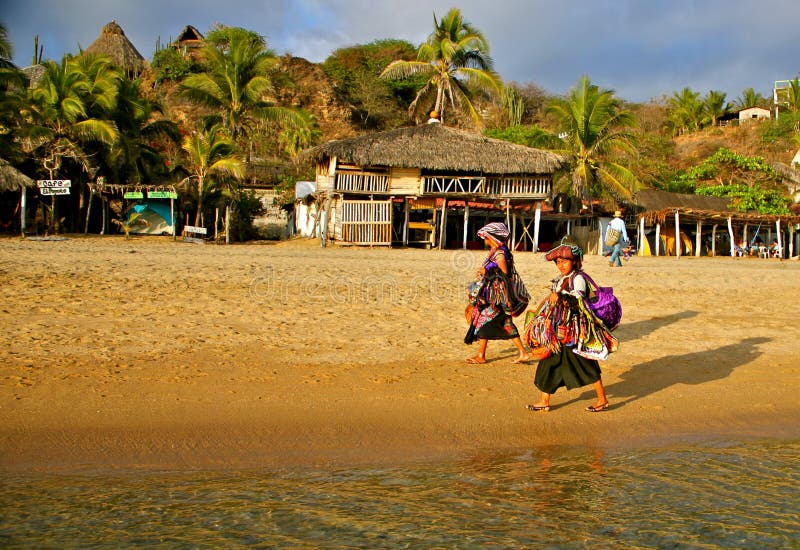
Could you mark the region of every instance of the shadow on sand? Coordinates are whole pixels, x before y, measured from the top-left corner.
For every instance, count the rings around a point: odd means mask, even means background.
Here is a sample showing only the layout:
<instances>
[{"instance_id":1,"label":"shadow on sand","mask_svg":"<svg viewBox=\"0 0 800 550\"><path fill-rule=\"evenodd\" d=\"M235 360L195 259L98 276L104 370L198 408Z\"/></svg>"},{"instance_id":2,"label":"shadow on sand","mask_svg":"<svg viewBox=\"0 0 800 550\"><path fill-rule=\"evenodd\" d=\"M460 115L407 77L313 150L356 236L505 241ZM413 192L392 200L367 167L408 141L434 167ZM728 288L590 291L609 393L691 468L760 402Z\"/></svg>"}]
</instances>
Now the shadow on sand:
<instances>
[{"instance_id":1,"label":"shadow on sand","mask_svg":"<svg viewBox=\"0 0 800 550\"><path fill-rule=\"evenodd\" d=\"M654 317L650 319L629 323L625 323L623 317L623 322L615 332L615 336L622 342L628 343L653 332L660 328L697 316L699 312L690 310L672 314Z\"/></svg>"},{"instance_id":2,"label":"shadow on sand","mask_svg":"<svg viewBox=\"0 0 800 550\"><path fill-rule=\"evenodd\" d=\"M772 340L768 338L760 337L746 339L737 343L711 350L686 354L665 356L636 366L629 371L621 375L621 380L605 388L613 408L619 408L627 404L677 384L697 385L724 378L730 375L735 369L756 359L762 353L757 346ZM578 397L565 404L594 397L594 391L590 387Z\"/></svg>"}]
</instances>

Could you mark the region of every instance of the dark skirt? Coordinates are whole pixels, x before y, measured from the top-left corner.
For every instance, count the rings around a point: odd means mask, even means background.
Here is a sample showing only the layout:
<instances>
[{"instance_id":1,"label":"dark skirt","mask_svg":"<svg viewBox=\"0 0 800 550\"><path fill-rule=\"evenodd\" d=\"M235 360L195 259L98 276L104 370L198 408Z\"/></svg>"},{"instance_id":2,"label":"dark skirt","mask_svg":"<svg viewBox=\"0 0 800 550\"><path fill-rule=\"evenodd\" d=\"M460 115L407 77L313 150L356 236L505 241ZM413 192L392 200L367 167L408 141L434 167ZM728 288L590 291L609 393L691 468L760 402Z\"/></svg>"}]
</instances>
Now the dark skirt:
<instances>
[{"instance_id":1,"label":"dark skirt","mask_svg":"<svg viewBox=\"0 0 800 550\"><path fill-rule=\"evenodd\" d=\"M573 389L592 384L601 379L601 371L597 360L586 358L573 353L571 348L563 347L560 352L540 361L536 370L534 384L542 392L552 394L562 386L568 389Z\"/></svg>"},{"instance_id":2,"label":"dark skirt","mask_svg":"<svg viewBox=\"0 0 800 550\"><path fill-rule=\"evenodd\" d=\"M518 330L514 324L511 316L503 313L500 313L490 321L485 323L476 332L474 324L470 325L464 340L466 344L470 344L477 339L498 340L503 340L512 339L520 336Z\"/></svg>"}]
</instances>

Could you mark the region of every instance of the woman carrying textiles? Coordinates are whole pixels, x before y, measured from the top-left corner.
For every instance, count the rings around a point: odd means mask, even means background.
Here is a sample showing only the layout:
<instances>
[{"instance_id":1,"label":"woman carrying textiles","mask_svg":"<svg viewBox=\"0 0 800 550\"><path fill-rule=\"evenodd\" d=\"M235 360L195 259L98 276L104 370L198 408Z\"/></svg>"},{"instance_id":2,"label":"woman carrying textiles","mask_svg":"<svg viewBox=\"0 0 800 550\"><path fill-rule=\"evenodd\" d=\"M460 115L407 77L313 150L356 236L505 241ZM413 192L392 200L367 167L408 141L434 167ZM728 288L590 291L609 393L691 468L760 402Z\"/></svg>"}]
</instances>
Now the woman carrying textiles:
<instances>
[{"instance_id":1,"label":"woman carrying textiles","mask_svg":"<svg viewBox=\"0 0 800 550\"><path fill-rule=\"evenodd\" d=\"M563 243L547 253L546 260L554 262L561 275L553 280L550 294L542 301L535 315L529 315L524 332L525 341L532 348L534 356L540 358L536 371L534 383L542 393L541 399L535 404L526 406L531 411L549 411L551 394L563 386L569 390L592 384L597 394L597 401L586 409L591 412L597 412L607 409L609 405L602 382L598 359L605 359L610 352L616 351L618 343L604 323L597 318L586 302L590 290L582 271L582 249L575 245L567 244Z\"/></svg>"},{"instance_id":2,"label":"woman carrying textiles","mask_svg":"<svg viewBox=\"0 0 800 550\"><path fill-rule=\"evenodd\" d=\"M489 252L477 274L480 278L470 286L469 295L470 302L467 308L467 321L471 323L464 340L467 345L478 339L478 349L477 354L465 360L469 363L481 364L486 363L486 351L489 340L512 340L519 353L513 363L523 363L531 358L523 345L518 331L512 320L512 315L520 314L527 306L527 292L514 286L511 281L517 276L513 262L513 256L505 244L510 233L504 223L489 223L479 230L477 234L489 248Z\"/></svg>"}]
</instances>

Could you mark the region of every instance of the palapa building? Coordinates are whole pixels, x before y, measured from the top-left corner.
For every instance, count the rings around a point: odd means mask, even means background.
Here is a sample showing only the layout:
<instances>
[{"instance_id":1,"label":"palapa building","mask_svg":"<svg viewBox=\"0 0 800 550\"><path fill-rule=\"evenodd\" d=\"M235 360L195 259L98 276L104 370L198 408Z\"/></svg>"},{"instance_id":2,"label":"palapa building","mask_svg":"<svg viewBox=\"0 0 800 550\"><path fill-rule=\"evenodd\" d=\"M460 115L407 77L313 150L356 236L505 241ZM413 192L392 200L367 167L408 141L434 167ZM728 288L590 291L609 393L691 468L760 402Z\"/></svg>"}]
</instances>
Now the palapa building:
<instances>
[{"instance_id":1,"label":"palapa building","mask_svg":"<svg viewBox=\"0 0 800 550\"><path fill-rule=\"evenodd\" d=\"M761 214L734 210L727 198L665 192L660 190L646 189L638 192L628 206L625 219L632 222L635 217L638 255L662 255L679 256L683 255L734 256L743 241L747 247L753 247L758 238L765 244L775 239L784 258L793 257L797 248L799 216L794 214L782 215Z\"/></svg>"},{"instance_id":2,"label":"palapa building","mask_svg":"<svg viewBox=\"0 0 800 550\"><path fill-rule=\"evenodd\" d=\"M312 149L309 154L316 163L315 195L318 213L315 218L323 244L330 240L342 244L364 245L419 244L441 248L464 248L476 246L474 232L488 219L504 219L525 248L537 249L541 209L551 194L554 173L564 166L565 159L556 153L531 148L448 127L438 122L328 142ZM448 212L461 215L448 220Z\"/></svg>"},{"instance_id":3,"label":"palapa building","mask_svg":"<svg viewBox=\"0 0 800 550\"><path fill-rule=\"evenodd\" d=\"M145 65L145 60L135 47L125 35L124 30L113 20L102 28L100 36L86 49L84 53L108 55L115 65L126 73L132 79L138 78Z\"/></svg>"}]
</instances>

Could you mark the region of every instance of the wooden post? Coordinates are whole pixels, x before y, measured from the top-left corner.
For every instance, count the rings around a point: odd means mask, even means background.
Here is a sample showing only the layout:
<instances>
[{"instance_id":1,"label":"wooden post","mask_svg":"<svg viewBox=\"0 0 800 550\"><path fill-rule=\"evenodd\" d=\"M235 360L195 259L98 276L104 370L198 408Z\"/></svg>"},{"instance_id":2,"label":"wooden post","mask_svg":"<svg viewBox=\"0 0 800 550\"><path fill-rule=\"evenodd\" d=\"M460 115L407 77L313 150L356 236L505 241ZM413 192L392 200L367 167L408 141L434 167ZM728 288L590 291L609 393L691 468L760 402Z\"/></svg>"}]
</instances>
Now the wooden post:
<instances>
[{"instance_id":1,"label":"wooden post","mask_svg":"<svg viewBox=\"0 0 800 550\"><path fill-rule=\"evenodd\" d=\"M463 246L464 251L467 249L468 232L469 214L469 204L465 199L464 220Z\"/></svg>"},{"instance_id":2,"label":"wooden post","mask_svg":"<svg viewBox=\"0 0 800 550\"><path fill-rule=\"evenodd\" d=\"M226 244L230 244L230 233L229 229L230 211L230 205L226 205L225 218L225 240Z\"/></svg>"},{"instance_id":3,"label":"wooden post","mask_svg":"<svg viewBox=\"0 0 800 550\"><path fill-rule=\"evenodd\" d=\"M443 249L443 242L446 235L447 209L446 211L447 202L447 198L444 196L443 200L440 218L440 225L438 249L441 250Z\"/></svg>"},{"instance_id":4,"label":"wooden post","mask_svg":"<svg viewBox=\"0 0 800 550\"><path fill-rule=\"evenodd\" d=\"M780 258L782 259L782 246L783 248L782 241L782 236L780 228L780 218L778 218L775 223L776 225L777 240L778 248L781 254Z\"/></svg>"},{"instance_id":5,"label":"wooden post","mask_svg":"<svg viewBox=\"0 0 800 550\"><path fill-rule=\"evenodd\" d=\"M787 224L788 232L788 253L787 258L791 259L794 256L795 226L794 224Z\"/></svg>"},{"instance_id":6,"label":"wooden post","mask_svg":"<svg viewBox=\"0 0 800 550\"><path fill-rule=\"evenodd\" d=\"M102 220L101 235L105 235L106 230L107 226L107 201L103 199L101 194L102 216Z\"/></svg>"},{"instance_id":7,"label":"wooden post","mask_svg":"<svg viewBox=\"0 0 800 550\"><path fill-rule=\"evenodd\" d=\"M219 213L219 207L215 208L215 213L214 234L214 242L216 243L218 239L218 233Z\"/></svg>"},{"instance_id":8,"label":"wooden post","mask_svg":"<svg viewBox=\"0 0 800 550\"><path fill-rule=\"evenodd\" d=\"M701 255L701 251L702 241L701 237L702 227L702 222L698 220L696 228L696 234L695 249L696 247L695 256L698 257Z\"/></svg>"},{"instance_id":9,"label":"wooden post","mask_svg":"<svg viewBox=\"0 0 800 550\"><path fill-rule=\"evenodd\" d=\"M638 246L637 255L642 256L644 255L644 244L645 240L644 223L644 217L641 217L639 221L639 231Z\"/></svg>"},{"instance_id":10,"label":"wooden post","mask_svg":"<svg viewBox=\"0 0 800 550\"><path fill-rule=\"evenodd\" d=\"M20 217L21 237L25 238L26 222L26 195L27 187L22 183L20 194Z\"/></svg>"},{"instance_id":11,"label":"wooden post","mask_svg":"<svg viewBox=\"0 0 800 550\"><path fill-rule=\"evenodd\" d=\"M541 201L536 203L536 208L534 216L534 232L533 253L538 252L539 238L540 227L541 211Z\"/></svg>"},{"instance_id":12,"label":"wooden post","mask_svg":"<svg viewBox=\"0 0 800 550\"><path fill-rule=\"evenodd\" d=\"M172 232L173 240L176 240L176 227L174 211L174 199L170 197L170 211L172 228Z\"/></svg>"},{"instance_id":13,"label":"wooden post","mask_svg":"<svg viewBox=\"0 0 800 550\"><path fill-rule=\"evenodd\" d=\"M599 246L598 250L599 250L601 255L603 254L604 248L604 239L602 221L598 219L599 237L598 246Z\"/></svg>"},{"instance_id":14,"label":"wooden post","mask_svg":"<svg viewBox=\"0 0 800 550\"><path fill-rule=\"evenodd\" d=\"M332 194L327 197L327 202L325 206L324 216L324 220L320 220L321 238L321 247L326 247L329 236L329 219L331 207L332 207L333 196Z\"/></svg>"},{"instance_id":15,"label":"wooden post","mask_svg":"<svg viewBox=\"0 0 800 550\"><path fill-rule=\"evenodd\" d=\"M712 256L716 256L716 232L718 224L714 224L712 228L712 243L711 254Z\"/></svg>"},{"instance_id":16,"label":"wooden post","mask_svg":"<svg viewBox=\"0 0 800 550\"><path fill-rule=\"evenodd\" d=\"M676 258L679 259L681 255L681 243L680 236L679 217L679 213L677 209L674 214L675 222L675 238Z\"/></svg>"},{"instance_id":17,"label":"wooden post","mask_svg":"<svg viewBox=\"0 0 800 550\"><path fill-rule=\"evenodd\" d=\"M660 223L656 223L655 244L655 256L659 256L660 254Z\"/></svg>"},{"instance_id":18,"label":"wooden post","mask_svg":"<svg viewBox=\"0 0 800 550\"><path fill-rule=\"evenodd\" d=\"M408 229L410 217L410 199L406 198L404 200L404 214L403 237L403 242L404 246L408 246Z\"/></svg>"},{"instance_id":19,"label":"wooden post","mask_svg":"<svg viewBox=\"0 0 800 550\"><path fill-rule=\"evenodd\" d=\"M511 249L513 252L516 248L516 236L517 214L515 213L511 215L511 225L510 229L511 243Z\"/></svg>"},{"instance_id":20,"label":"wooden post","mask_svg":"<svg viewBox=\"0 0 800 550\"><path fill-rule=\"evenodd\" d=\"M91 211L92 204L93 200L94 191L91 184L87 184L89 188L89 195L87 207L85 226L84 234L88 234L88 230Z\"/></svg>"},{"instance_id":21,"label":"wooden post","mask_svg":"<svg viewBox=\"0 0 800 550\"><path fill-rule=\"evenodd\" d=\"M731 217L728 217L727 222L728 229L730 242L730 256L735 258L735 246L736 246L734 233L733 230Z\"/></svg>"}]
</instances>

